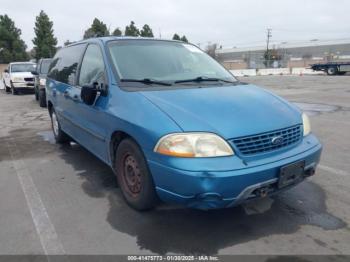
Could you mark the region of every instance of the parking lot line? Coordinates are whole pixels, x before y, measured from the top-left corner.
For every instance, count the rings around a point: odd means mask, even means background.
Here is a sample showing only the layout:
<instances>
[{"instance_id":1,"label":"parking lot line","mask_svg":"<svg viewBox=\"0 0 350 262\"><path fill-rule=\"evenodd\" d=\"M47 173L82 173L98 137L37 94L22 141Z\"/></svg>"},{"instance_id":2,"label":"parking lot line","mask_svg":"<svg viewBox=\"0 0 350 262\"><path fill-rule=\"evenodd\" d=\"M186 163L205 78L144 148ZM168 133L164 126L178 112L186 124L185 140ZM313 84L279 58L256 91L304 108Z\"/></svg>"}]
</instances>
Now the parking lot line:
<instances>
[{"instance_id":1,"label":"parking lot line","mask_svg":"<svg viewBox=\"0 0 350 262\"><path fill-rule=\"evenodd\" d=\"M10 154L13 165L18 178L25 197L38 235L45 254L48 255L64 255L65 251L62 244L58 238L56 231L50 219L39 193L29 172L20 156L20 153L17 147L15 140L13 138L6 142L7 147Z\"/></svg>"}]
</instances>

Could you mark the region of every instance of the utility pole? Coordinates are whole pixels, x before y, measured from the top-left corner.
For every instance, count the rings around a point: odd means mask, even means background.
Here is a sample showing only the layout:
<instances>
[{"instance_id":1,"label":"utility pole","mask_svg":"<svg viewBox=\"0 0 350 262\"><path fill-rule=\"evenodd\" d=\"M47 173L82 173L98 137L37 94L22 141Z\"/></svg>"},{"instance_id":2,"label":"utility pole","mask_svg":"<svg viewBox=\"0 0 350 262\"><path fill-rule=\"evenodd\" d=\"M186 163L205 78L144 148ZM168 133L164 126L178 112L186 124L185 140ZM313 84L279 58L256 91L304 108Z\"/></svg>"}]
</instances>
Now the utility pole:
<instances>
[{"instance_id":1,"label":"utility pole","mask_svg":"<svg viewBox=\"0 0 350 262\"><path fill-rule=\"evenodd\" d=\"M272 29L268 28L267 31L267 44L266 51L267 61L267 65L265 66L269 67L270 63L270 58L269 45L270 39L272 36L271 31L272 33Z\"/></svg>"}]
</instances>

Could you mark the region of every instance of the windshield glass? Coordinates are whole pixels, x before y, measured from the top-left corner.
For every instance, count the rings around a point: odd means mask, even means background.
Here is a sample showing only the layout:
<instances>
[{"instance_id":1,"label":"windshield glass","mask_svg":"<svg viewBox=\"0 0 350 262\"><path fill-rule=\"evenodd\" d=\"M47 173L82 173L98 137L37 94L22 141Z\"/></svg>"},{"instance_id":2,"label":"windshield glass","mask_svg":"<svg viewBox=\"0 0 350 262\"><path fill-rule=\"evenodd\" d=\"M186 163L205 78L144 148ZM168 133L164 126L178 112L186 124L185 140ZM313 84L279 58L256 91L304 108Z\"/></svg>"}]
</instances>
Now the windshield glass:
<instances>
[{"instance_id":1,"label":"windshield glass","mask_svg":"<svg viewBox=\"0 0 350 262\"><path fill-rule=\"evenodd\" d=\"M48 70L52 60L43 60L41 64L40 73L45 74L49 73L48 72Z\"/></svg>"},{"instance_id":2,"label":"windshield glass","mask_svg":"<svg viewBox=\"0 0 350 262\"><path fill-rule=\"evenodd\" d=\"M161 81L175 81L200 77L207 78L218 78L233 81L237 80L217 62L198 48L192 45L178 42L150 40L122 40L120 41L112 41L109 45L109 49L113 62L115 68L121 79L149 79Z\"/></svg>"},{"instance_id":3,"label":"windshield glass","mask_svg":"<svg viewBox=\"0 0 350 262\"><path fill-rule=\"evenodd\" d=\"M31 64L28 63L24 64L15 64L11 65L11 72L31 72L36 70L36 64Z\"/></svg>"}]
</instances>

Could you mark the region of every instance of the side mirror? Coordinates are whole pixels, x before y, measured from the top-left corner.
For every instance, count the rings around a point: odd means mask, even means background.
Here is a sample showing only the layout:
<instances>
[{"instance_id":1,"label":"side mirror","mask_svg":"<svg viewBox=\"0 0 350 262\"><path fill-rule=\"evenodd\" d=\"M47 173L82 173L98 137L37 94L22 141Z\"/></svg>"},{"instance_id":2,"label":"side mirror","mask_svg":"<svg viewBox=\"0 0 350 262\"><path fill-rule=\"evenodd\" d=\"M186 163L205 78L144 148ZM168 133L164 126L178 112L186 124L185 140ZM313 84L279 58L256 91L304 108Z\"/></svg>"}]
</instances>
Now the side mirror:
<instances>
[{"instance_id":1,"label":"side mirror","mask_svg":"<svg viewBox=\"0 0 350 262\"><path fill-rule=\"evenodd\" d=\"M93 84L91 85L85 85L82 87L81 94L81 98L84 103L88 105L93 105L97 96L97 94L99 91L97 87L97 84Z\"/></svg>"},{"instance_id":2,"label":"side mirror","mask_svg":"<svg viewBox=\"0 0 350 262\"><path fill-rule=\"evenodd\" d=\"M5 73L9 73L8 69L5 69L4 71Z\"/></svg>"},{"instance_id":3,"label":"side mirror","mask_svg":"<svg viewBox=\"0 0 350 262\"><path fill-rule=\"evenodd\" d=\"M39 75L37 71L31 71L31 74L36 76Z\"/></svg>"}]
</instances>

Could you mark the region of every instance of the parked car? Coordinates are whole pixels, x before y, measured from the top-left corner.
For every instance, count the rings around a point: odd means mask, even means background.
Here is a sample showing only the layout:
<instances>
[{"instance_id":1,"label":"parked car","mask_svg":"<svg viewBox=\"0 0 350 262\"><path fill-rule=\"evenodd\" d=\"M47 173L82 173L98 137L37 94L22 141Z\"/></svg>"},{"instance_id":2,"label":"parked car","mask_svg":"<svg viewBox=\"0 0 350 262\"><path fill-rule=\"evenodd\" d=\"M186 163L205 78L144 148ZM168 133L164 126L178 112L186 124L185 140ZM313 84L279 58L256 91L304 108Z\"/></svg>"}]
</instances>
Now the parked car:
<instances>
[{"instance_id":1,"label":"parked car","mask_svg":"<svg viewBox=\"0 0 350 262\"><path fill-rule=\"evenodd\" d=\"M34 78L31 72L35 71L36 65L35 63L29 62L14 62L9 64L7 69L4 70L3 77L3 81L6 92L12 92L13 95L17 94L17 91L22 90L26 90L33 91L34 89Z\"/></svg>"},{"instance_id":2,"label":"parked car","mask_svg":"<svg viewBox=\"0 0 350 262\"><path fill-rule=\"evenodd\" d=\"M204 209L224 208L237 205L247 200L266 196L292 187L313 174L319 161L322 147L317 138L312 134L308 117L294 105L270 92L256 86L239 82L233 75L213 59L195 46L178 41L132 38L105 37L85 40L60 49L52 61L46 84L48 109L56 142L63 143L73 139L111 167L115 173L125 200L135 209L144 210L154 207L158 200L177 203L190 207Z\"/></svg>"},{"instance_id":3,"label":"parked car","mask_svg":"<svg viewBox=\"0 0 350 262\"><path fill-rule=\"evenodd\" d=\"M35 90L35 99L40 102L39 103L40 107L46 107L46 96L45 92L46 78L49 67L51 63L52 59L47 58L43 59L40 59L37 64L36 71L31 72L35 77L34 76L35 82L34 88Z\"/></svg>"}]
</instances>

